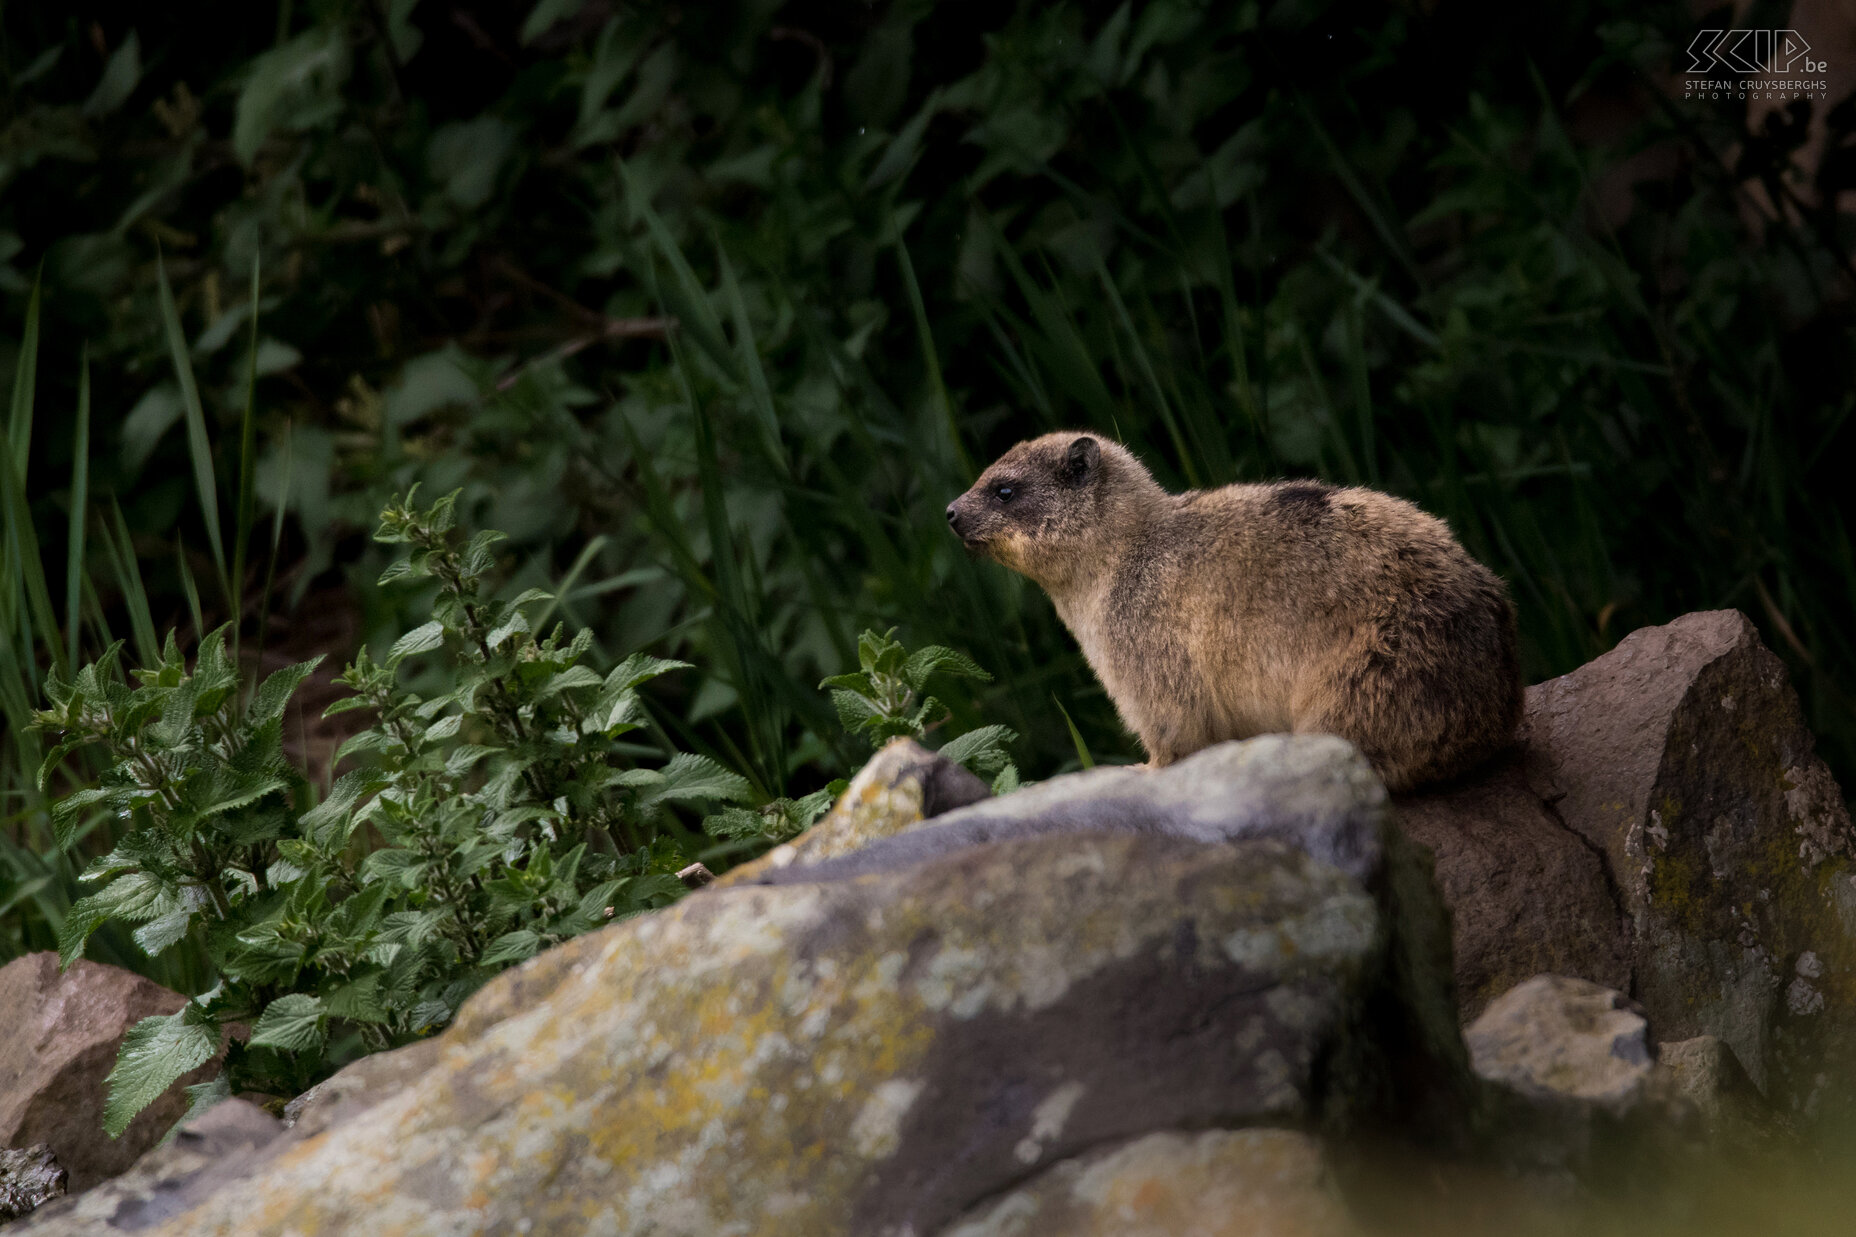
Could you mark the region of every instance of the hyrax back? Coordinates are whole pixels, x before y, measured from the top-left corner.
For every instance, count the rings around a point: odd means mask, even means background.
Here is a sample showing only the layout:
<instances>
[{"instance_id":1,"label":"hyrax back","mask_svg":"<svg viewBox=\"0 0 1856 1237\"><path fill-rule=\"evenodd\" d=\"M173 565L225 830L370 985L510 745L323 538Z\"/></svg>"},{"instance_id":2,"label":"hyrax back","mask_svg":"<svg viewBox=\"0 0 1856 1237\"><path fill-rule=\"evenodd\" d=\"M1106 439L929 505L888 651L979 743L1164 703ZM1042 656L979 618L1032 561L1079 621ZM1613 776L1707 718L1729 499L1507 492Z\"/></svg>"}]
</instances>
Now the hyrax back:
<instances>
[{"instance_id":1,"label":"hyrax back","mask_svg":"<svg viewBox=\"0 0 1856 1237\"><path fill-rule=\"evenodd\" d=\"M1399 499L1370 490L1291 481L1171 495L1121 446L1087 433L1058 433L1021 443L999 459L948 510L949 523L966 544L1041 584L1153 764L1164 765L1215 742L1269 732L1333 733L1355 742L1395 792L1454 777L1510 743L1522 706L1512 607L1498 578L1464 551L1442 522Z\"/></svg>"}]
</instances>

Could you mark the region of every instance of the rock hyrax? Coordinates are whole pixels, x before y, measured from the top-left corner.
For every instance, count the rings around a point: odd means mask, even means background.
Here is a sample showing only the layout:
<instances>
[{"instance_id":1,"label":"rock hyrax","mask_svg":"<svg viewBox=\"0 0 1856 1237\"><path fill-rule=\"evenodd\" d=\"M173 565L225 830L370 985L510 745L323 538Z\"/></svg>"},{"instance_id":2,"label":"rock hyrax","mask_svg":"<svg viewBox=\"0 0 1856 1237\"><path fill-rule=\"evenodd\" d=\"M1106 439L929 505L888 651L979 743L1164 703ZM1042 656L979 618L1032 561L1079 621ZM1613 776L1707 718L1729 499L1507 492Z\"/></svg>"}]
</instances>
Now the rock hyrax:
<instances>
[{"instance_id":1,"label":"rock hyrax","mask_svg":"<svg viewBox=\"0 0 1856 1237\"><path fill-rule=\"evenodd\" d=\"M1523 708L1512 608L1500 579L1466 553L1442 522L1400 499L1366 489L1293 481L1169 494L1128 450L1093 434L1064 431L1015 445L946 511L951 526L967 545L1041 584L1154 766L1166 765L1215 742L1270 732L1332 733L1356 743L1393 791L1406 790L1463 773L1509 743Z\"/></svg>"}]
</instances>

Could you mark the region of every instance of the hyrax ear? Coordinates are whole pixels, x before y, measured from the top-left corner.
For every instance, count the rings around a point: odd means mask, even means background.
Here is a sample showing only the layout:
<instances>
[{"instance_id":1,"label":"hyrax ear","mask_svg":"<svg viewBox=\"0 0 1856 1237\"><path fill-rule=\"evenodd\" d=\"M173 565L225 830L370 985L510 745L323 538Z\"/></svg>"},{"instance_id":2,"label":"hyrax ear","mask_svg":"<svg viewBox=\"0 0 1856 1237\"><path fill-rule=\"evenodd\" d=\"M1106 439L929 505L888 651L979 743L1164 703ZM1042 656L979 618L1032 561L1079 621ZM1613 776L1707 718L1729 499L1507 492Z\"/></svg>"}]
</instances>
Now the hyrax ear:
<instances>
[{"instance_id":1,"label":"hyrax ear","mask_svg":"<svg viewBox=\"0 0 1856 1237\"><path fill-rule=\"evenodd\" d=\"M1061 483L1071 486L1080 485L1097 470L1100 460L1100 449L1097 440L1092 437L1079 436L1070 443L1063 461L1057 469L1057 477Z\"/></svg>"}]
</instances>

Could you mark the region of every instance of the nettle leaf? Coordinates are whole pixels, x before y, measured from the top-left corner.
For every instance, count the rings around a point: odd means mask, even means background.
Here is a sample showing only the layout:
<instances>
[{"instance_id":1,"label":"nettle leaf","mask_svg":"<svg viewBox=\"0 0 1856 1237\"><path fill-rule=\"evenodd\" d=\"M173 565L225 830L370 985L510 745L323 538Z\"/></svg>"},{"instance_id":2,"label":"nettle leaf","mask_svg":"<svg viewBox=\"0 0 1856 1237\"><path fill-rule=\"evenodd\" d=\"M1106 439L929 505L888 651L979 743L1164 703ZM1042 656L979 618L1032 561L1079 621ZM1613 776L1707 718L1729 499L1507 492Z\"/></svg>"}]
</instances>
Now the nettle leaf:
<instances>
[{"instance_id":1,"label":"nettle leaf","mask_svg":"<svg viewBox=\"0 0 1856 1237\"><path fill-rule=\"evenodd\" d=\"M370 729L359 732L342 743L338 748L334 758L336 764L355 754L381 750L397 741L383 731Z\"/></svg>"},{"instance_id":2,"label":"nettle leaf","mask_svg":"<svg viewBox=\"0 0 1856 1237\"><path fill-rule=\"evenodd\" d=\"M459 731L464 719L462 714L452 714L441 718L428 726L421 737L421 742L425 744L435 744L454 737Z\"/></svg>"},{"instance_id":3,"label":"nettle leaf","mask_svg":"<svg viewBox=\"0 0 1856 1237\"><path fill-rule=\"evenodd\" d=\"M945 646L926 646L909 657L901 669L901 675L915 690L920 691L931 676L937 673L989 682L993 677L969 657Z\"/></svg>"},{"instance_id":4,"label":"nettle leaf","mask_svg":"<svg viewBox=\"0 0 1856 1237\"><path fill-rule=\"evenodd\" d=\"M589 667L575 665L556 673L547 683L538 690L535 697L538 701L547 699L563 692L586 687L602 686L602 677Z\"/></svg>"},{"instance_id":5,"label":"nettle leaf","mask_svg":"<svg viewBox=\"0 0 1856 1237\"><path fill-rule=\"evenodd\" d=\"M519 610L512 608L506 617L486 638L487 645L493 649L498 648L512 636L518 634L531 634L531 628L526 615Z\"/></svg>"},{"instance_id":6,"label":"nettle leaf","mask_svg":"<svg viewBox=\"0 0 1856 1237\"><path fill-rule=\"evenodd\" d=\"M335 782L327 798L300 818L299 824L304 831L312 836L325 836L333 827L342 823L362 797L379 787L378 776L368 771L354 771L343 776Z\"/></svg>"},{"instance_id":7,"label":"nettle leaf","mask_svg":"<svg viewBox=\"0 0 1856 1237\"><path fill-rule=\"evenodd\" d=\"M503 934L491 942L479 959L482 965L500 965L523 961L540 951L545 943L540 934L527 928Z\"/></svg>"},{"instance_id":8,"label":"nettle leaf","mask_svg":"<svg viewBox=\"0 0 1856 1237\"><path fill-rule=\"evenodd\" d=\"M344 713L373 707L372 702L362 695L355 695L336 700L325 708L322 715L324 719Z\"/></svg>"},{"instance_id":9,"label":"nettle leaf","mask_svg":"<svg viewBox=\"0 0 1856 1237\"><path fill-rule=\"evenodd\" d=\"M370 853L360 866L359 876L362 881L369 883L398 884L410 889L418 886L423 880L429 865L425 859L413 851L399 848L386 848Z\"/></svg>"},{"instance_id":10,"label":"nettle leaf","mask_svg":"<svg viewBox=\"0 0 1856 1237\"><path fill-rule=\"evenodd\" d=\"M178 1078L208 1061L220 1049L221 1029L197 1004L191 1003L173 1015L146 1017L129 1030L123 1039L116 1064L107 1079L108 1095L104 1112L104 1129L113 1138L120 1135L135 1116L166 1091Z\"/></svg>"},{"instance_id":11,"label":"nettle leaf","mask_svg":"<svg viewBox=\"0 0 1856 1237\"><path fill-rule=\"evenodd\" d=\"M857 731L873 720L884 720L885 716L874 700L854 690L836 689L831 692L831 697L842 725L848 730Z\"/></svg>"},{"instance_id":12,"label":"nettle leaf","mask_svg":"<svg viewBox=\"0 0 1856 1237\"><path fill-rule=\"evenodd\" d=\"M221 765L216 775L207 779L188 797L203 801L191 809L202 820L247 806L269 794L285 789L288 783L283 777L241 774Z\"/></svg>"},{"instance_id":13,"label":"nettle leaf","mask_svg":"<svg viewBox=\"0 0 1856 1237\"><path fill-rule=\"evenodd\" d=\"M181 1128L213 1106L232 1097L230 1081L226 1072L222 1071L209 1081L188 1086L184 1089L189 1101L186 1110L159 1145L166 1145Z\"/></svg>"},{"instance_id":14,"label":"nettle leaf","mask_svg":"<svg viewBox=\"0 0 1856 1237\"><path fill-rule=\"evenodd\" d=\"M672 758L659 772L662 780L646 792L645 801L651 805L671 801L712 800L726 802L740 802L751 796L752 788L748 781L711 758L691 753L680 753Z\"/></svg>"},{"instance_id":15,"label":"nettle leaf","mask_svg":"<svg viewBox=\"0 0 1856 1237\"><path fill-rule=\"evenodd\" d=\"M452 750L446 758L445 767L446 773L453 777L461 777L482 760L501 749L481 745L463 744Z\"/></svg>"},{"instance_id":16,"label":"nettle leaf","mask_svg":"<svg viewBox=\"0 0 1856 1237\"><path fill-rule=\"evenodd\" d=\"M246 718L251 725L260 726L272 721L281 719L291 698L300 685L318 668L324 657L320 656L283 668L267 676L258 688L247 711Z\"/></svg>"},{"instance_id":17,"label":"nettle leaf","mask_svg":"<svg viewBox=\"0 0 1856 1237\"><path fill-rule=\"evenodd\" d=\"M249 1047L269 1047L292 1052L318 1050L324 1045L327 1014L320 999L310 994L294 993L277 998L266 1007L253 1027Z\"/></svg>"},{"instance_id":18,"label":"nettle leaf","mask_svg":"<svg viewBox=\"0 0 1856 1237\"><path fill-rule=\"evenodd\" d=\"M507 538L505 534L496 530L486 529L475 534L467 544L463 553L463 571L468 576L481 576L495 566L494 554L491 547ZM442 527L438 527L437 531L446 531L450 526L451 510L448 506L445 513L446 519Z\"/></svg>"},{"instance_id":19,"label":"nettle leaf","mask_svg":"<svg viewBox=\"0 0 1856 1237\"><path fill-rule=\"evenodd\" d=\"M417 948L436 940L442 933L444 924L453 914L448 908L441 907L425 910L396 912L385 917L381 937L381 944L398 944Z\"/></svg>"},{"instance_id":20,"label":"nettle leaf","mask_svg":"<svg viewBox=\"0 0 1856 1237\"><path fill-rule=\"evenodd\" d=\"M639 653L634 653L626 658L606 676L604 685L607 690L618 691L634 688L643 683L671 671L693 667L691 663L677 660L662 659Z\"/></svg>"},{"instance_id":21,"label":"nettle leaf","mask_svg":"<svg viewBox=\"0 0 1856 1237\"><path fill-rule=\"evenodd\" d=\"M1011 759L1004 745L1017 740L1017 733L1003 725L989 725L969 732L949 741L940 750L941 755L979 774L989 775L998 773Z\"/></svg>"},{"instance_id":22,"label":"nettle leaf","mask_svg":"<svg viewBox=\"0 0 1856 1237\"><path fill-rule=\"evenodd\" d=\"M135 930L133 937L137 944L151 957L157 956L185 937L195 915L208 904L208 895L202 887L191 886L182 890L182 906L147 922Z\"/></svg>"},{"instance_id":23,"label":"nettle leaf","mask_svg":"<svg viewBox=\"0 0 1856 1237\"><path fill-rule=\"evenodd\" d=\"M360 1022L381 1023L388 1021L390 1014L379 993L382 976L377 972L360 977L328 993L323 999L323 1007L329 1016Z\"/></svg>"},{"instance_id":24,"label":"nettle leaf","mask_svg":"<svg viewBox=\"0 0 1856 1237\"><path fill-rule=\"evenodd\" d=\"M93 787L79 790L57 802L53 807L52 814L55 841L61 849L67 849L72 844L81 821L83 809L103 804L122 807L123 791L118 789Z\"/></svg>"},{"instance_id":25,"label":"nettle leaf","mask_svg":"<svg viewBox=\"0 0 1856 1237\"><path fill-rule=\"evenodd\" d=\"M399 638L391 648L387 660L387 665L395 665L405 657L430 651L442 646L446 630L442 622L433 620L413 629Z\"/></svg>"}]
</instances>

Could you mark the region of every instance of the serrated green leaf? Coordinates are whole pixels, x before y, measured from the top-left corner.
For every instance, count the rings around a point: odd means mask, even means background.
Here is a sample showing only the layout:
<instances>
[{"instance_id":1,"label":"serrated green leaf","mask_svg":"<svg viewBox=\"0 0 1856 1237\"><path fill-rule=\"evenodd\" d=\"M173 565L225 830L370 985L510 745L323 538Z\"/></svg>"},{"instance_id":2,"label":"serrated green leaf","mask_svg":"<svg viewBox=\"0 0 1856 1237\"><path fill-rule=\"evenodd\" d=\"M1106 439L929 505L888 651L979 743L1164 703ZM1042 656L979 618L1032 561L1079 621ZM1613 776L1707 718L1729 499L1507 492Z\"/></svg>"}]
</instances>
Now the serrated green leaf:
<instances>
[{"instance_id":1,"label":"serrated green leaf","mask_svg":"<svg viewBox=\"0 0 1856 1237\"><path fill-rule=\"evenodd\" d=\"M365 771L355 771L338 778L326 799L301 817L300 825L308 833L321 834L342 821L365 794L376 785L375 776Z\"/></svg>"},{"instance_id":2,"label":"serrated green leaf","mask_svg":"<svg viewBox=\"0 0 1856 1237\"><path fill-rule=\"evenodd\" d=\"M581 688L602 686L601 676L589 667L575 665L556 673L536 694L536 700L544 700L562 692Z\"/></svg>"},{"instance_id":3,"label":"serrated green leaf","mask_svg":"<svg viewBox=\"0 0 1856 1237\"><path fill-rule=\"evenodd\" d=\"M391 648L386 664L395 665L405 657L430 651L442 646L446 630L442 622L433 620L413 629L399 638Z\"/></svg>"},{"instance_id":4,"label":"serrated green leaf","mask_svg":"<svg viewBox=\"0 0 1856 1237\"><path fill-rule=\"evenodd\" d=\"M249 1047L271 1047L286 1051L298 1052L320 1049L324 1042L327 1013L317 996L301 993L292 993L273 1000L263 1011L252 1030Z\"/></svg>"},{"instance_id":5,"label":"serrated green leaf","mask_svg":"<svg viewBox=\"0 0 1856 1237\"><path fill-rule=\"evenodd\" d=\"M393 738L380 730L366 730L353 735L338 747L333 762L338 765L350 756L362 753L381 750L393 742Z\"/></svg>"},{"instance_id":6,"label":"serrated green leaf","mask_svg":"<svg viewBox=\"0 0 1856 1237\"><path fill-rule=\"evenodd\" d=\"M604 682L605 690L618 691L634 688L644 682L674 670L694 667L689 663L676 660L662 659L639 653L634 653L626 658L608 674Z\"/></svg>"},{"instance_id":7,"label":"serrated green leaf","mask_svg":"<svg viewBox=\"0 0 1856 1237\"><path fill-rule=\"evenodd\" d=\"M512 636L518 633L526 634L530 633L530 626L527 617L521 611L512 609L500 624L487 635L486 642L491 649L497 649Z\"/></svg>"},{"instance_id":8,"label":"serrated green leaf","mask_svg":"<svg viewBox=\"0 0 1856 1237\"><path fill-rule=\"evenodd\" d=\"M901 677L919 692L930 677L938 673L989 682L992 676L969 657L952 649L942 646L927 646L910 655L901 669Z\"/></svg>"},{"instance_id":9,"label":"serrated green leaf","mask_svg":"<svg viewBox=\"0 0 1856 1237\"><path fill-rule=\"evenodd\" d=\"M134 1117L167 1090L181 1076L205 1063L219 1050L220 1028L206 1019L191 1005L172 1015L157 1015L142 1019L124 1036L116 1063L107 1079L108 1095L104 1112L104 1129L113 1138L121 1135Z\"/></svg>"},{"instance_id":10,"label":"serrated green leaf","mask_svg":"<svg viewBox=\"0 0 1856 1237\"><path fill-rule=\"evenodd\" d=\"M402 885L407 888L414 888L422 882L428 866L427 861L413 851L399 848L385 848L372 852L362 863L359 874L363 881Z\"/></svg>"},{"instance_id":11,"label":"serrated green leaf","mask_svg":"<svg viewBox=\"0 0 1856 1237\"><path fill-rule=\"evenodd\" d=\"M389 1012L381 999L379 991L381 975L377 973L362 976L327 993L323 998L323 1007L328 1016L369 1023L382 1023L388 1020Z\"/></svg>"},{"instance_id":12,"label":"serrated green leaf","mask_svg":"<svg viewBox=\"0 0 1856 1237\"><path fill-rule=\"evenodd\" d=\"M365 696L355 695L336 700L324 709L322 716L324 719L355 710L373 707L371 702Z\"/></svg>"},{"instance_id":13,"label":"serrated green leaf","mask_svg":"<svg viewBox=\"0 0 1856 1237\"><path fill-rule=\"evenodd\" d=\"M302 682L310 676L325 658L320 656L283 668L267 676L258 688L247 711L247 722L254 726L261 726L268 722L282 718L289 701Z\"/></svg>"},{"instance_id":14,"label":"serrated green leaf","mask_svg":"<svg viewBox=\"0 0 1856 1237\"><path fill-rule=\"evenodd\" d=\"M749 797L753 791L747 779L731 771L712 758L690 753L678 753L659 771L663 782L651 790L648 797L650 804L671 801L712 800L726 802L739 802Z\"/></svg>"},{"instance_id":15,"label":"serrated green leaf","mask_svg":"<svg viewBox=\"0 0 1856 1237\"><path fill-rule=\"evenodd\" d=\"M983 776L998 773L1010 759L1004 745L1016 740L1017 734L1005 725L989 725L964 734L950 741L940 749L940 755Z\"/></svg>"},{"instance_id":16,"label":"serrated green leaf","mask_svg":"<svg viewBox=\"0 0 1856 1237\"><path fill-rule=\"evenodd\" d=\"M544 944L542 937L532 930L522 929L503 934L491 942L479 959L482 965L500 965L523 961L539 952Z\"/></svg>"},{"instance_id":17,"label":"serrated green leaf","mask_svg":"<svg viewBox=\"0 0 1856 1237\"><path fill-rule=\"evenodd\" d=\"M186 936L194 911L190 908L183 908L161 916L137 928L132 935L137 944L151 957L156 957Z\"/></svg>"}]
</instances>

